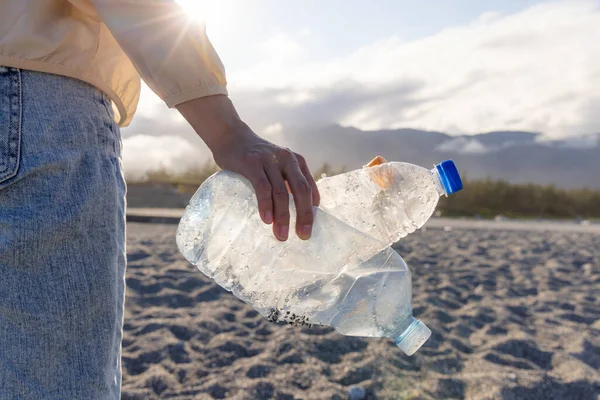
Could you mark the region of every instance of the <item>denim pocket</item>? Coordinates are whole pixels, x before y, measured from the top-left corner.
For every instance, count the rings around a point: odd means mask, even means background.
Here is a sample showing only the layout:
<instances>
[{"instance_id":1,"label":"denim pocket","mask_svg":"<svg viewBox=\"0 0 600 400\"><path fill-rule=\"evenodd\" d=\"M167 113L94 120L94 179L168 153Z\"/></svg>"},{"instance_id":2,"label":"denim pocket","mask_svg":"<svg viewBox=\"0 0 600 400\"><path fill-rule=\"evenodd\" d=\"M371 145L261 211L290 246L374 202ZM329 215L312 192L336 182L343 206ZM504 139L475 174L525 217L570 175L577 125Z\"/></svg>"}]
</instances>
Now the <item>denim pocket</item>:
<instances>
[{"instance_id":1,"label":"denim pocket","mask_svg":"<svg viewBox=\"0 0 600 400\"><path fill-rule=\"evenodd\" d=\"M20 162L21 140L21 71L17 69L0 66L0 183L1 183L15 176L18 171Z\"/></svg>"}]
</instances>

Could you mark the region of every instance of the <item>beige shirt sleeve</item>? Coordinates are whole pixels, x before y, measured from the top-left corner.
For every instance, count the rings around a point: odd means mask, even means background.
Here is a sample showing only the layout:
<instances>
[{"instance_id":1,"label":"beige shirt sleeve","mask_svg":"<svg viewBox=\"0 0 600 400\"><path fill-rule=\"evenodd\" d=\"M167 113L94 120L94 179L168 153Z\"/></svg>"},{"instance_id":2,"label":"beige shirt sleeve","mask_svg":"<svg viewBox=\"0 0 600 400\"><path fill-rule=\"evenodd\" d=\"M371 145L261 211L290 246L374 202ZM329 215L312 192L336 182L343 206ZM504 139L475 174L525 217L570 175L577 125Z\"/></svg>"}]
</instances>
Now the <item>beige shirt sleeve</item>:
<instances>
[{"instance_id":1,"label":"beige shirt sleeve","mask_svg":"<svg viewBox=\"0 0 600 400\"><path fill-rule=\"evenodd\" d=\"M179 5L173 0L91 0L100 17L131 61L144 81L171 108L183 102L201 97L218 94L227 94L225 72L223 64L209 40L204 25L190 19Z\"/></svg>"}]
</instances>

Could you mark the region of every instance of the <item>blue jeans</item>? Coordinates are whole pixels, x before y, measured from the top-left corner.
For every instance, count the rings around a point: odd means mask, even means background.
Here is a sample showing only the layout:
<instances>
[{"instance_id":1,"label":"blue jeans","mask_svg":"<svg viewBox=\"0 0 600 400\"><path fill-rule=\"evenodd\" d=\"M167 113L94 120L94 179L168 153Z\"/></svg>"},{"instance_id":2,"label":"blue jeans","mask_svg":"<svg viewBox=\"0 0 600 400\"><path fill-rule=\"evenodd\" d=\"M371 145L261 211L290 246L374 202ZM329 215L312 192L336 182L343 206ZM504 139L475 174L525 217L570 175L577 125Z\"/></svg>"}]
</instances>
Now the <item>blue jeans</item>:
<instances>
[{"instance_id":1,"label":"blue jeans","mask_svg":"<svg viewBox=\"0 0 600 400\"><path fill-rule=\"evenodd\" d=\"M120 399L121 373L121 347L125 283L125 184L122 173L120 156L122 144L118 127L114 122L109 98L93 86L71 78L0 66L0 399Z\"/></svg>"}]
</instances>

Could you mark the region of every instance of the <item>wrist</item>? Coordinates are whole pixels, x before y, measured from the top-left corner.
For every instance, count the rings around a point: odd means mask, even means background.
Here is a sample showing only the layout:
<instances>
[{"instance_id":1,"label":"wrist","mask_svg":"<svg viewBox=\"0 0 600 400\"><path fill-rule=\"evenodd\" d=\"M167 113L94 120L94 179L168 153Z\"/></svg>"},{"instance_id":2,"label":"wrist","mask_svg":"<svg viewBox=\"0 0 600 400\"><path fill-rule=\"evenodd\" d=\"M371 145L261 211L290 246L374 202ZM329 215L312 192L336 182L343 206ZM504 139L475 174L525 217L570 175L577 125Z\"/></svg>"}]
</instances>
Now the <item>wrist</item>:
<instances>
[{"instance_id":1,"label":"wrist","mask_svg":"<svg viewBox=\"0 0 600 400\"><path fill-rule=\"evenodd\" d=\"M242 121L230 99L224 95L215 95L195 99L179 104L176 108L188 122L213 153L218 149L233 141L239 140L241 136L253 134L249 127Z\"/></svg>"},{"instance_id":2,"label":"wrist","mask_svg":"<svg viewBox=\"0 0 600 400\"><path fill-rule=\"evenodd\" d=\"M223 148L224 149L231 148L232 144L241 142L248 137L255 135L253 131L240 119L232 121L221 121L217 127L205 129L205 135L198 134L203 140L214 155L221 154Z\"/></svg>"}]
</instances>

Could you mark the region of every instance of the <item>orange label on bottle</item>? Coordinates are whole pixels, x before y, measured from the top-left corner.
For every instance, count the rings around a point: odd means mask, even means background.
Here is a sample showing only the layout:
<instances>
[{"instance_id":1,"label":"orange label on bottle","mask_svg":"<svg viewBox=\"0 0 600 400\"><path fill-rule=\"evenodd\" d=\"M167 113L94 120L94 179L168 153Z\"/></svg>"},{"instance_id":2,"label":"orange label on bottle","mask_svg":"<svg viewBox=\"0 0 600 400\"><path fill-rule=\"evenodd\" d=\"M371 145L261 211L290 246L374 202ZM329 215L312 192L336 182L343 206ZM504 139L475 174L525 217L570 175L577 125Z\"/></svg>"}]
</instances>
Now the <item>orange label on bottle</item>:
<instances>
[{"instance_id":1,"label":"orange label on bottle","mask_svg":"<svg viewBox=\"0 0 600 400\"><path fill-rule=\"evenodd\" d=\"M388 168L378 168L376 169L371 169L370 175L374 182L379 186L384 189L390 186L393 182L393 178L391 172ZM381 156L377 156L366 165L365 164L364 168L369 168L383 164L389 162Z\"/></svg>"}]
</instances>

